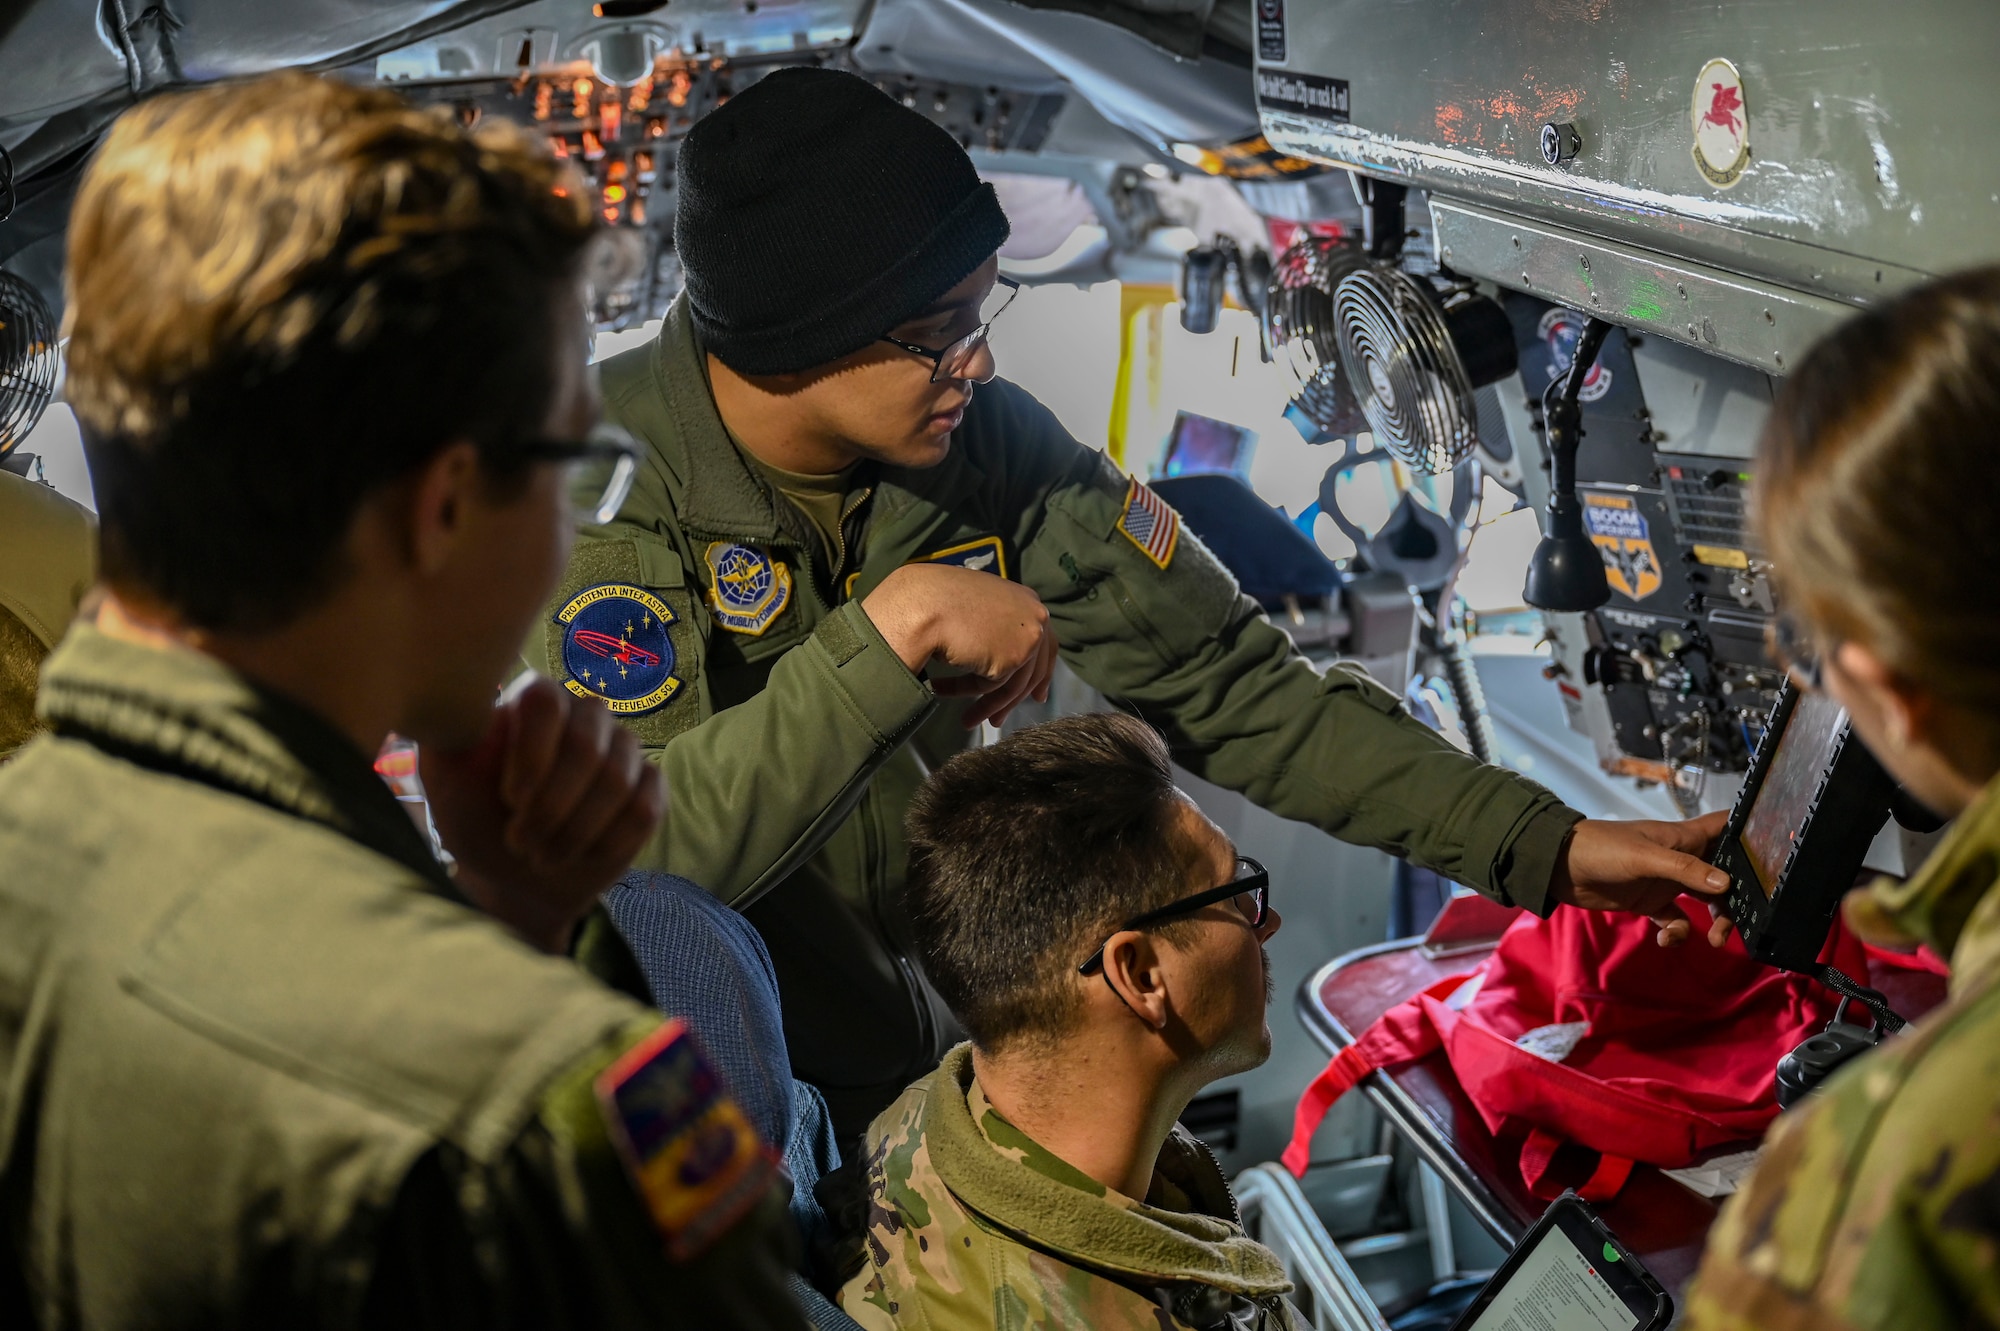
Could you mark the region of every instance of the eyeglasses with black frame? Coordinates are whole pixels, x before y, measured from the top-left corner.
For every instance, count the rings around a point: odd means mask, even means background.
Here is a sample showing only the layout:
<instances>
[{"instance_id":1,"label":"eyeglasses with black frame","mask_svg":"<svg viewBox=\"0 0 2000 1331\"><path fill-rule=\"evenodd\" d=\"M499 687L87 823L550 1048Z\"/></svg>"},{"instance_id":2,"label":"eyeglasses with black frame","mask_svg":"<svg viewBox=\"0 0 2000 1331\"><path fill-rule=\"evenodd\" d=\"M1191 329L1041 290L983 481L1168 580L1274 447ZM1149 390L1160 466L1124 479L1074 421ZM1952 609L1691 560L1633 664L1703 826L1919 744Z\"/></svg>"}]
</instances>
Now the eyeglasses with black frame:
<instances>
[{"instance_id":1,"label":"eyeglasses with black frame","mask_svg":"<svg viewBox=\"0 0 2000 1331\"><path fill-rule=\"evenodd\" d=\"M940 350L930 348L884 334L877 339L933 362L930 382L968 377L963 373L988 338L993 322L1012 303L1020 288L1020 283L1003 275L997 277L996 286L986 299L980 324L971 332Z\"/></svg>"},{"instance_id":2,"label":"eyeglasses with black frame","mask_svg":"<svg viewBox=\"0 0 2000 1331\"><path fill-rule=\"evenodd\" d=\"M1218 902L1231 901L1253 930L1262 927L1269 913L1269 874L1261 863L1248 855L1237 855L1238 876L1228 882L1134 917L1123 924L1116 932L1144 929L1191 914ZM1089 975L1102 969L1106 940L1078 969L1079 974Z\"/></svg>"},{"instance_id":3,"label":"eyeglasses with black frame","mask_svg":"<svg viewBox=\"0 0 2000 1331\"><path fill-rule=\"evenodd\" d=\"M538 440L516 445L506 451L523 460L557 462L565 467L564 486L578 525L604 525L614 520L630 492L641 453L633 438L608 423L602 423L584 440Z\"/></svg>"}]
</instances>

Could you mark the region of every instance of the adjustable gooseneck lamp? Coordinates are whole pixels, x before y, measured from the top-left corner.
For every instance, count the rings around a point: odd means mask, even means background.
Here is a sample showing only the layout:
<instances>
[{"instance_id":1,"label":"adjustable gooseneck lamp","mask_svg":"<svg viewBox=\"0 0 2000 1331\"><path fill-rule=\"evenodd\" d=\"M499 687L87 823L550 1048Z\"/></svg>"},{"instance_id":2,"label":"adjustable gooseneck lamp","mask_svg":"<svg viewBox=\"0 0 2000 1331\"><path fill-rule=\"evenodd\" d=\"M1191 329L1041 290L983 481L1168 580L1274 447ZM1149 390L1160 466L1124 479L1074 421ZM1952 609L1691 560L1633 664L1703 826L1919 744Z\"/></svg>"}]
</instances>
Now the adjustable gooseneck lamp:
<instances>
[{"instance_id":1,"label":"adjustable gooseneck lamp","mask_svg":"<svg viewBox=\"0 0 2000 1331\"><path fill-rule=\"evenodd\" d=\"M1529 605L1550 611L1585 611L1605 604L1611 594L1601 554L1584 529L1583 508L1576 489L1576 458L1582 434L1579 394L1612 325L1600 319L1590 318L1578 340L1573 361L1566 378L1552 382L1544 400L1546 429L1552 467L1552 482L1544 534L1529 563L1523 596Z\"/></svg>"}]
</instances>

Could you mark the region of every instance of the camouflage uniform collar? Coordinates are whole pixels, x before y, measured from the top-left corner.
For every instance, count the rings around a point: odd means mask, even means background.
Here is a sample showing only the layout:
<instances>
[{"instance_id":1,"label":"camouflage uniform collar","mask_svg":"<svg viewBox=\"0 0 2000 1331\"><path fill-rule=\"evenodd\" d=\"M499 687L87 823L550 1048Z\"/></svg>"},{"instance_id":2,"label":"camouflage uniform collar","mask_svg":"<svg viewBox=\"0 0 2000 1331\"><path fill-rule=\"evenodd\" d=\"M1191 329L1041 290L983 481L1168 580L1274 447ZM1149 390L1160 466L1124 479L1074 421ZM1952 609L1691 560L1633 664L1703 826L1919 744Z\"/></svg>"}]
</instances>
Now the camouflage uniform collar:
<instances>
[{"instance_id":1,"label":"camouflage uniform collar","mask_svg":"<svg viewBox=\"0 0 2000 1331\"><path fill-rule=\"evenodd\" d=\"M1121 1279L1160 1284L1200 1284L1261 1300L1284 1294L1293 1287L1274 1254L1247 1236L1237 1223L1225 1181L1208 1153L1178 1130L1163 1150L1158 1170L1168 1187L1155 1186L1153 1197L1222 1209L1223 1214L1176 1210L1126 1198L1056 1158L998 1116L976 1090L969 1045L961 1045L947 1054L926 1087L922 1136L939 1179L968 1210L1026 1244L1072 1264ZM981 1122L974 1120L974 1099L983 1109Z\"/></svg>"},{"instance_id":2,"label":"camouflage uniform collar","mask_svg":"<svg viewBox=\"0 0 2000 1331\"><path fill-rule=\"evenodd\" d=\"M413 869L446 895L456 896L448 876L384 782L374 773L371 759L316 714L245 679L214 658L190 649L153 647L110 637L88 623L77 623L46 660L37 709L57 736L85 742L123 760L223 789L331 829Z\"/></svg>"},{"instance_id":3,"label":"camouflage uniform collar","mask_svg":"<svg viewBox=\"0 0 2000 1331\"><path fill-rule=\"evenodd\" d=\"M1955 996L1985 979L2000 961L2000 893L1993 890L2000 881L2000 778L1994 779L1974 804L1958 817L1953 828L1914 875L1905 882L1882 879L1849 910L1849 920L1863 936L1878 940L1899 936L1903 940L1924 942L1952 965L1951 991Z\"/></svg>"},{"instance_id":4,"label":"camouflage uniform collar","mask_svg":"<svg viewBox=\"0 0 2000 1331\"><path fill-rule=\"evenodd\" d=\"M673 417L682 457L667 460L669 468L682 477L679 516L685 526L704 533L760 542L776 541L785 531L776 499L770 487L753 472L719 416L701 346L683 293L670 305L654 345L653 366L666 404Z\"/></svg>"}]
</instances>

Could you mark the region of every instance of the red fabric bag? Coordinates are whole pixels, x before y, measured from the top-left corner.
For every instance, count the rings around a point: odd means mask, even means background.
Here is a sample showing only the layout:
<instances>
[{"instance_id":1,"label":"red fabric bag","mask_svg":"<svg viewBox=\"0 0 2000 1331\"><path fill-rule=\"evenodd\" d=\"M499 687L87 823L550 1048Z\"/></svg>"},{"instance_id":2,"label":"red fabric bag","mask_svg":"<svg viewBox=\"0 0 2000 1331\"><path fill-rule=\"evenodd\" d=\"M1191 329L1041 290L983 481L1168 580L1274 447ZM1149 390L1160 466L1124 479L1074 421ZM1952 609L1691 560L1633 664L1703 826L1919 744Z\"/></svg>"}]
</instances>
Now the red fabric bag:
<instances>
[{"instance_id":1,"label":"red fabric bag","mask_svg":"<svg viewBox=\"0 0 2000 1331\"><path fill-rule=\"evenodd\" d=\"M1441 1048L1486 1126L1496 1136L1526 1128L1521 1164L1523 1179L1538 1197L1558 1195L1546 1176L1558 1146L1567 1141L1600 1154L1598 1169L1579 1191L1593 1201L1615 1196L1636 1160L1667 1168L1687 1167L1723 1145L1757 1140L1777 1113L1775 1067L1780 1058L1830 1020L1838 998L1815 981L1752 961L1734 937L1720 950L1700 941L1710 919L1703 905L1684 901L1697 936L1676 950L1657 947L1654 926L1642 917L1560 908L1546 921L1525 913L1508 929L1489 958L1475 971L1445 980L1388 1012L1334 1059L1301 1097L1284 1163L1297 1176L1305 1171L1311 1137L1334 1102L1373 1071L1411 1063ZM1868 975L1864 946L1837 920L1820 958L1851 975Z\"/></svg>"}]
</instances>

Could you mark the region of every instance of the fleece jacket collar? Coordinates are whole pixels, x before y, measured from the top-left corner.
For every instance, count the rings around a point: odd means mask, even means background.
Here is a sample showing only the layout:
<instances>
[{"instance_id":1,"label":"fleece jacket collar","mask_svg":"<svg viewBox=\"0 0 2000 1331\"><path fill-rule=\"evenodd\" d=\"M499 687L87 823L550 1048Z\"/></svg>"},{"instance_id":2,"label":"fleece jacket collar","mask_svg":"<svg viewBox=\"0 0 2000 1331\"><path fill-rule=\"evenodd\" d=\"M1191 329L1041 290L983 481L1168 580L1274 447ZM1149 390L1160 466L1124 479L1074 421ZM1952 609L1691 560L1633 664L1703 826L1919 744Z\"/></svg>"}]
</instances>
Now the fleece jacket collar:
<instances>
[{"instance_id":1,"label":"fleece jacket collar","mask_svg":"<svg viewBox=\"0 0 2000 1331\"><path fill-rule=\"evenodd\" d=\"M211 785L330 828L413 869L444 895L457 896L448 876L366 756L334 727L304 707L257 686L211 656L187 648L144 645L110 637L88 623L77 623L47 660L38 697L39 714L58 736L82 740L116 757Z\"/></svg>"},{"instance_id":2,"label":"fleece jacket collar","mask_svg":"<svg viewBox=\"0 0 2000 1331\"><path fill-rule=\"evenodd\" d=\"M730 437L716 407L701 348L684 292L670 305L654 344L652 364L655 377L675 426L671 438L653 440L669 472L683 478L679 510L683 525L705 533L722 533L766 543L779 539L785 528L770 488L754 475Z\"/></svg>"},{"instance_id":3,"label":"fleece jacket collar","mask_svg":"<svg viewBox=\"0 0 2000 1331\"><path fill-rule=\"evenodd\" d=\"M1057 1160L990 1109L975 1090L970 1045L961 1045L949 1052L926 1086L923 1135L934 1169L955 1197L972 1212L1036 1248L1075 1265L1150 1284L1201 1283L1258 1300L1285 1293L1293 1287L1273 1253L1244 1234L1222 1175L1205 1149L1178 1128L1163 1149L1156 1172L1155 1196L1178 1194L1199 1210L1174 1210L1125 1198ZM974 1122L973 1103L983 1108L984 1124Z\"/></svg>"}]
</instances>

